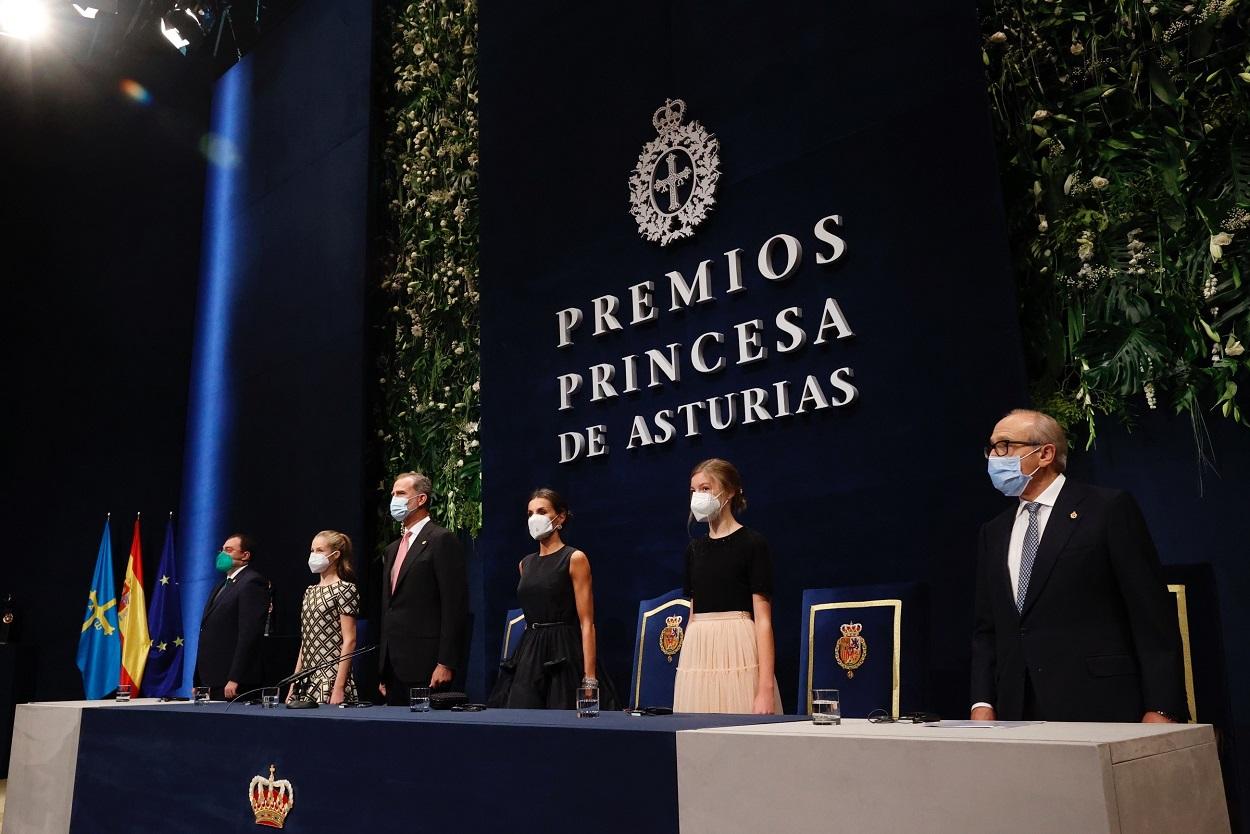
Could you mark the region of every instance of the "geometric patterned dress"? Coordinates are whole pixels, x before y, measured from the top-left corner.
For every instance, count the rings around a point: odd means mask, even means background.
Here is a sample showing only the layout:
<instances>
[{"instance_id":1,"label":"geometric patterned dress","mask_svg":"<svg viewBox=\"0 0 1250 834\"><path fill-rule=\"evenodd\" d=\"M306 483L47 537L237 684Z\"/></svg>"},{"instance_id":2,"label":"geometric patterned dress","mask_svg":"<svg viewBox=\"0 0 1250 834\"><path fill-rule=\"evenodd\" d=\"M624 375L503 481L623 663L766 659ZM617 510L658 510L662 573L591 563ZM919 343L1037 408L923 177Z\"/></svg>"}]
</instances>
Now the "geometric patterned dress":
<instances>
[{"instance_id":1,"label":"geometric patterned dress","mask_svg":"<svg viewBox=\"0 0 1250 834\"><path fill-rule=\"evenodd\" d=\"M304 669L330 662L342 654L341 615L357 616L359 612L359 592L355 584L341 580L327 585L313 585L306 589L301 612L301 649ZM337 664L320 670L296 685L296 697L326 703L338 672ZM357 701L357 692L353 677L349 670L344 696L345 701Z\"/></svg>"}]
</instances>

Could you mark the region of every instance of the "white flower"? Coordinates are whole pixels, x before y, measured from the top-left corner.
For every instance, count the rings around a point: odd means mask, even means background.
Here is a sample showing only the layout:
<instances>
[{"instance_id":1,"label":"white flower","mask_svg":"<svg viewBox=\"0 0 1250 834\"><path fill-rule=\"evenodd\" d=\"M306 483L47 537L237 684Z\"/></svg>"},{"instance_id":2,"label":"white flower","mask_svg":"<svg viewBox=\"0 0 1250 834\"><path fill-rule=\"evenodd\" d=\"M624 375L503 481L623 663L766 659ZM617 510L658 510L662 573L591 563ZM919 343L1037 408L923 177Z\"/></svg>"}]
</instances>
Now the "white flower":
<instances>
[{"instance_id":1,"label":"white flower","mask_svg":"<svg viewBox=\"0 0 1250 834\"><path fill-rule=\"evenodd\" d=\"M1037 122L1043 121L1051 117L1050 111L1043 109L1039 109L1032 115L1032 121Z\"/></svg>"},{"instance_id":2,"label":"white flower","mask_svg":"<svg viewBox=\"0 0 1250 834\"><path fill-rule=\"evenodd\" d=\"M1001 31L997 31L988 38L991 43L999 44L1004 43L1008 40L1006 33Z\"/></svg>"},{"instance_id":3,"label":"white flower","mask_svg":"<svg viewBox=\"0 0 1250 834\"><path fill-rule=\"evenodd\" d=\"M1214 261L1220 260L1223 254L1223 247L1231 244L1233 239L1232 235L1226 232L1222 232L1211 236L1209 247L1210 255Z\"/></svg>"},{"instance_id":4,"label":"white flower","mask_svg":"<svg viewBox=\"0 0 1250 834\"><path fill-rule=\"evenodd\" d=\"M1074 42L1070 47L1070 53L1075 56L1081 55L1084 51L1084 46L1079 42Z\"/></svg>"},{"instance_id":5,"label":"white flower","mask_svg":"<svg viewBox=\"0 0 1250 834\"><path fill-rule=\"evenodd\" d=\"M1242 355L1245 350L1244 346L1237 340L1233 334L1230 334L1224 349L1224 354L1229 357Z\"/></svg>"},{"instance_id":6,"label":"white flower","mask_svg":"<svg viewBox=\"0 0 1250 834\"><path fill-rule=\"evenodd\" d=\"M1093 187L1100 190L1106 188L1109 184L1109 180L1100 176L1093 176L1090 182Z\"/></svg>"},{"instance_id":7,"label":"white flower","mask_svg":"<svg viewBox=\"0 0 1250 834\"><path fill-rule=\"evenodd\" d=\"M1038 229L1039 233L1044 233L1048 231L1049 226L1048 221L1045 215L1038 215L1039 219Z\"/></svg>"}]
</instances>

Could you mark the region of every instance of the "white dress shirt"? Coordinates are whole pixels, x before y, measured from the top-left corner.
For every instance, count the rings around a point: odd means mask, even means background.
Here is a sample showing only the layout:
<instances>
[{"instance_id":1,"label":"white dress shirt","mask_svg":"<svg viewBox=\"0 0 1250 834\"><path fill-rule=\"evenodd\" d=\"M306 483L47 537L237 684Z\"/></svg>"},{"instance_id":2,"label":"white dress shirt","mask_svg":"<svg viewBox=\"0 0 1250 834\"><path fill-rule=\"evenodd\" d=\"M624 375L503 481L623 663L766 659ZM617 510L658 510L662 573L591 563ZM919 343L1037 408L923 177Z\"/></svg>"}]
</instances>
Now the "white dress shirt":
<instances>
[{"instance_id":1,"label":"white dress shirt","mask_svg":"<svg viewBox=\"0 0 1250 834\"><path fill-rule=\"evenodd\" d=\"M1007 558L1010 584L1014 598L1018 598L1020 568L1023 545L1028 525L1029 514L1025 507L1029 502L1022 498L1019 502L1008 546ZM1065 475L1060 472L1055 479L1042 493L1032 500L1041 505L1037 510L1038 538L1039 547L1044 535L1048 520L1052 510L1066 480ZM972 708L985 707L993 707L988 702L976 702Z\"/></svg>"},{"instance_id":2,"label":"white dress shirt","mask_svg":"<svg viewBox=\"0 0 1250 834\"><path fill-rule=\"evenodd\" d=\"M1014 523L1009 541L1007 554L1010 583L1014 597L1018 599L1020 566L1024 541L1028 525L1029 514L1025 507L1028 502L1021 498L1018 506ZM1060 473L1050 485L1039 495L1033 501L1041 505L1037 510L1038 540L1039 546L1044 535L1049 517L1066 479L1064 474Z\"/></svg>"}]
</instances>

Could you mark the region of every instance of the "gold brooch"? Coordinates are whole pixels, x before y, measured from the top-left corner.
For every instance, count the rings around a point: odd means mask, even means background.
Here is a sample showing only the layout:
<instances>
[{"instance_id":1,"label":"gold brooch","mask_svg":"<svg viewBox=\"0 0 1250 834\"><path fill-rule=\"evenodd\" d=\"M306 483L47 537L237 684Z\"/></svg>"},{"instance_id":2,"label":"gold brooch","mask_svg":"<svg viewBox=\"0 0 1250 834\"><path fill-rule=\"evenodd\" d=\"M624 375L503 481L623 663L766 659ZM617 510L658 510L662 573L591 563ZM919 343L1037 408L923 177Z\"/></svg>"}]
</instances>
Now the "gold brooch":
<instances>
[{"instance_id":1,"label":"gold brooch","mask_svg":"<svg viewBox=\"0 0 1250 834\"><path fill-rule=\"evenodd\" d=\"M1070 518L1074 520L1078 518L1079 517L1077 512L1073 510L1070 514Z\"/></svg>"}]
</instances>

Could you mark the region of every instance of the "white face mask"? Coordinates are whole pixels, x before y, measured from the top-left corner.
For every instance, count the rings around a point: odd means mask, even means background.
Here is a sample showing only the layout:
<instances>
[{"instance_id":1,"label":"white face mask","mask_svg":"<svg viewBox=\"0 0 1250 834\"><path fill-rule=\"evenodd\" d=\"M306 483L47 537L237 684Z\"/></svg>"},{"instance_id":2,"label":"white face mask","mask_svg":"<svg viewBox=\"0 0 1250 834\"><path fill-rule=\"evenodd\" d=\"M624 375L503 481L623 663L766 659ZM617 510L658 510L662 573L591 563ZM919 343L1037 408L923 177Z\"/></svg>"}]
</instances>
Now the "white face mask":
<instances>
[{"instance_id":1,"label":"white face mask","mask_svg":"<svg viewBox=\"0 0 1250 834\"><path fill-rule=\"evenodd\" d=\"M410 512L407 498L397 496L391 499L389 507L389 513L395 521L401 523L406 519Z\"/></svg>"},{"instance_id":2,"label":"white face mask","mask_svg":"<svg viewBox=\"0 0 1250 834\"><path fill-rule=\"evenodd\" d=\"M719 494L715 495L707 492L695 492L691 494L690 505L691 512L697 521L704 522L717 515L721 509L723 505L719 498Z\"/></svg>"},{"instance_id":3,"label":"white face mask","mask_svg":"<svg viewBox=\"0 0 1250 834\"><path fill-rule=\"evenodd\" d=\"M308 560L309 571L315 574L321 574L331 565L329 555L321 553L315 552L310 553Z\"/></svg>"},{"instance_id":4,"label":"white face mask","mask_svg":"<svg viewBox=\"0 0 1250 834\"><path fill-rule=\"evenodd\" d=\"M555 530L550 517L544 515L534 514L529 516L527 522L530 535L536 540L541 540L546 538L552 534Z\"/></svg>"}]
</instances>

